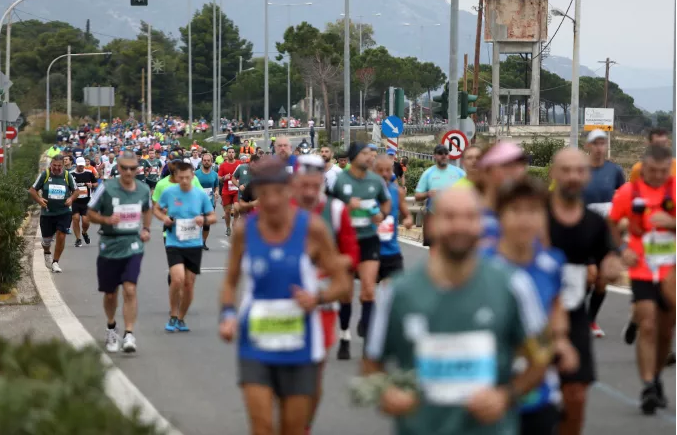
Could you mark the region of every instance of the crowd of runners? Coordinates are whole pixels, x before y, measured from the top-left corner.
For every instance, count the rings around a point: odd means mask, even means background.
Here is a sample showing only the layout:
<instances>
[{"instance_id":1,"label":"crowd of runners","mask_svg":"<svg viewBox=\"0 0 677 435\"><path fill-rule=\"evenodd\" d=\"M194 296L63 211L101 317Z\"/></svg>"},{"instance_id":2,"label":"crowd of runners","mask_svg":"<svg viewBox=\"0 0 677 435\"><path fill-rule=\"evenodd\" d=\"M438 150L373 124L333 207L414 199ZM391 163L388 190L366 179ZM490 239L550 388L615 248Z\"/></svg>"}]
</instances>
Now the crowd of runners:
<instances>
[{"instance_id":1,"label":"crowd of runners","mask_svg":"<svg viewBox=\"0 0 677 435\"><path fill-rule=\"evenodd\" d=\"M596 319L607 289L627 267L633 299L624 339L637 347L637 368L644 387L638 392L642 413L652 414L667 404L661 373L672 349L675 318L675 163L665 131L651 131L645 153L626 183L622 168L607 160L608 135L597 130L588 134L584 153L571 147L557 152L552 162L550 187L527 175L528 157L512 142L500 142L485 148L471 146L464 152L462 169L449 164L449 150L441 145L434 149L435 164L423 173L413 195L426 203L424 244L431 247L423 262L405 268L397 229L414 225L405 198L406 165L393 150L381 155L374 144L354 143L341 156L325 145L316 154L292 149L289 137L277 137L269 153L254 144L225 145L214 155L196 143L184 150L168 132L166 118L146 128L115 121L64 140L48 150L49 165L30 189L31 196L42 208L40 227L46 267L56 274L63 271L60 260L71 229L78 247L91 243L90 224L98 225L99 255L96 262L99 291L103 293L107 329L105 346L108 352L135 352L136 290L145 245L152 237L163 237L169 271L167 332L190 332L186 319L210 233L218 226L217 203L223 208L224 230L230 244L220 299L219 335L228 342L236 342L240 383L253 435L300 434L309 433L321 398L323 369L329 359L350 360L354 280L360 281L356 331L364 346L359 359L362 374L351 387L356 404L371 405L395 419L396 433L403 435L470 434L580 435L583 431L588 388L598 378L592 337L605 336ZM119 335L116 318L120 288L123 295L124 332ZM150 234L153 217L162 223L162 234Z\"/></svg>"}]
</instances>

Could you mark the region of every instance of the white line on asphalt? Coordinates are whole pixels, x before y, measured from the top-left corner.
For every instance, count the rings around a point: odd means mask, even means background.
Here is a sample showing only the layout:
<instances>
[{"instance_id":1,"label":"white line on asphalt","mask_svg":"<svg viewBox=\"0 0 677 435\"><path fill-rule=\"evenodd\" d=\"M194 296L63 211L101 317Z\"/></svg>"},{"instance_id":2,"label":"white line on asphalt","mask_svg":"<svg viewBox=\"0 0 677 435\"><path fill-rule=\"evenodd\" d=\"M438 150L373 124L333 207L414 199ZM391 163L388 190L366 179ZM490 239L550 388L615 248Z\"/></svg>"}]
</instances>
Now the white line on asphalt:
<instances>
[{"instance_id":1,"label":"white line on asphalt","mask_svg":"<svg viewBox=\"0 0 677 435\"><path fill-rule=\"evenodd\" d=\"M97 346L98 344L73 313L61 296L53 281L51 273L44 265L42 248L36 247L33 258L33 279L43 302L65 338L69 343L78 348L89 346ZM155 423L159 430L171 435L182 435L157 410L120 369L116 367L110 357L102 352L102 362L109 368L106 375L105 384L106 393L117 405L121 411L127 415L131 415L136 406L140 411L140 419L147 423ZM41 233L39 227L36 234L36 240L41 239Z\"/></svg>"}]
</instances>

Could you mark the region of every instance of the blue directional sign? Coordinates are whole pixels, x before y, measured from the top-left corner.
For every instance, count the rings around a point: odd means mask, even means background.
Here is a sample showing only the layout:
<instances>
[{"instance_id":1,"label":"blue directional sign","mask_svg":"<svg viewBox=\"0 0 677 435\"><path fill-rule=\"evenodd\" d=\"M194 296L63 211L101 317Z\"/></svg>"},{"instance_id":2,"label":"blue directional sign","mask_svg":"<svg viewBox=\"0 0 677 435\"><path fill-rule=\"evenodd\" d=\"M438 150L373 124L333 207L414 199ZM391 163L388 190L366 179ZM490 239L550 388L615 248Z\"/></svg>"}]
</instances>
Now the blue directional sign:
<instances>
[{"instance_id":1,"label":"blue directional sign","mask_svg":"<svg viewBox=\"0 0 677 435\"><path fill-rule=\"evenodd\" d=\"M384 120L381 126L384 135L389 138L396 138L400 136L403 132L404 126L403 121L399 117L395 116L390 116Z\"/></svg>"}]
</instances>

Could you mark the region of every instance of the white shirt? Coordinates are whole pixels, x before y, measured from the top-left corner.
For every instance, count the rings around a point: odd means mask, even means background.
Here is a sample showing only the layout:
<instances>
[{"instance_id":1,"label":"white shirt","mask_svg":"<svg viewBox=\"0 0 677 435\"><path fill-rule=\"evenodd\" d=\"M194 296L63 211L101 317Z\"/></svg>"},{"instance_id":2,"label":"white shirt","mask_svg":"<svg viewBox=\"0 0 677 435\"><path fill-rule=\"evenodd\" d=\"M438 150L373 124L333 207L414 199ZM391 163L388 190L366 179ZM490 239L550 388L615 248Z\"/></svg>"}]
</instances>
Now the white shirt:
<instances>
[{"instance_id":1,"label":"white shirt","mask_svg":"<svg viewBox=\"0 0 677 435\"><path fill-rule=\"evenodd\" d=\"M324 173L325 183L331 192L332 191L335 183L338 176L342 171L343 170L338 167L334 165L333 165Z\"/></svg>"},{"instance_id":2,"label":"white shirt","mask_svg":"<svg viewBox=\"0 0 677 435\"><path fill-rule=\"evenodd\" d=\"M124 134L125 139L128 139L132 137L132 132L130 131L126 131Z\"/></svg>"},{"instance_id":3,"label":"white shirt","mask_svg":"<svg viewBox=\"0 0 677 435\"><path fill-rule=\"evenodd\" d=\"M191 156L190 160L192 165L193 165L194 169L197 169L198 165L200 164L202 160L200 157L196 158L192 158Z\"/></svg>"},{"instance_id":4,"label":"white shirt","mask_svg":"<svg viewBox=\"0 0 677 435\"><path fill-rule=\"evenodd\" d=\"M271 119L269 119L268 122L268 126L269 128L274 127L274 121Z\"/></svg>"},{"instance_id":5,"label":"white shirt","mask_svg":"<svg viewBox=\"0 0 677 435\"><path fill-rule=\"evenodd\" d=\"M315 124L314 119L313 121L312 119L308 121L308 126L309 128L314 126Z\"/></svg>"}]
</instances>

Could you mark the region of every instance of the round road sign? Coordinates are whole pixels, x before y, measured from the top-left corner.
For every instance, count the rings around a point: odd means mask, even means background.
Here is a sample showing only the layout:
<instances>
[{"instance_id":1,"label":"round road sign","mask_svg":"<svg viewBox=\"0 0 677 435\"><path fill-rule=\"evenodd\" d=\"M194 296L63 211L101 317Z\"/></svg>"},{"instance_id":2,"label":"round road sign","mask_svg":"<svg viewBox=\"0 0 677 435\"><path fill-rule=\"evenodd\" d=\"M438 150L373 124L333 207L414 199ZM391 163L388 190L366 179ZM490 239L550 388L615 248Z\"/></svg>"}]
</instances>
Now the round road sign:
<instances>
[{"instance_id":1,"label":"round road sign","mask_svg":"<svg viewBox=\"0 0 677 435\"><path fill-rule=\"evenodd\" d=\"M468 139L464 133L458 130L451 130L444 134L442 141L442 145L446 146L449 150L449 159L455 160L461 158L464 151L468 145L469 142Z\"/></svg>"},{"instance_id":2,"label":"round road sign","mask_svg":"<svg viewBox=\"0 0 677 435\"><path fill-rule=\"evenodd\" d=\"M18 133L15 127L9 126L6 129L6 139L11 140L15 139L16 138Z\"/></svg>"}]
</instances>

